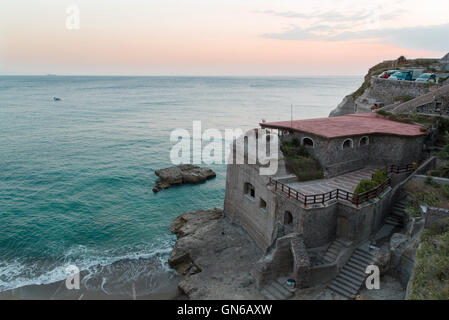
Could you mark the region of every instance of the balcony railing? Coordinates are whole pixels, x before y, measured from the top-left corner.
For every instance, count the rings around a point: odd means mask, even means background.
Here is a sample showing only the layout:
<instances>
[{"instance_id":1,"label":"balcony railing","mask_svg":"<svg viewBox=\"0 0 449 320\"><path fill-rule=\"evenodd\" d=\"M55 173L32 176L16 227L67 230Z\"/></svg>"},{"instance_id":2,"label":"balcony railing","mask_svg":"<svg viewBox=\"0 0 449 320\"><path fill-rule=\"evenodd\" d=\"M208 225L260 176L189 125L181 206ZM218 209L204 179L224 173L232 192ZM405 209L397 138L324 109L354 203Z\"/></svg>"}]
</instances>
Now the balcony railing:
<instances>
[{"instance_id":1,"label":"balcony railing","mask_svg":"<svg viewBox=\"0 0 449 320\"><path fill-rule=\"evenodd\" d=\"M274 190L280 192L285 195L302 203L306 207L309 205L321 204L323 205L332 200L340 200L349 202L357 206L361 204L377 197L387 189L391 184L391 175L386 180L374 189L358 194L341 189L337 189L324 193L320 194L306 195L273 178L270 177L269 184L274 186ZM410 164L401 166L393 165L387 167L387 174L395 173L396 174L414 171L416 168L416 164Z\"/></svg>"}]
</instances>

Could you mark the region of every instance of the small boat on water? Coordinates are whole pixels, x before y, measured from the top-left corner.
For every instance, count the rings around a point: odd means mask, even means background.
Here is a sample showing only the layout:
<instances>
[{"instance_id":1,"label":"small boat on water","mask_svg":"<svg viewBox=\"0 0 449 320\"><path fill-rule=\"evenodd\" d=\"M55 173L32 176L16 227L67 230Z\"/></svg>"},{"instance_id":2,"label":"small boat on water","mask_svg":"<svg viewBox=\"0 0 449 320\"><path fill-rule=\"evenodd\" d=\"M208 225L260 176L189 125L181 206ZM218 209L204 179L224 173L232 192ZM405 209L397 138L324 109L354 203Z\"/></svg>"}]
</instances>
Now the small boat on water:
<instances>
[{"instance_id":1,"label":"small boat on water","mask_svg":"<svg viewBox=\"0 0 449 320\"><path fill-rule=\"evenodd\" d=\"M56 101L61 101L61 99L57 97L53 97L53 100Z\"/></svg>"}]
</instances>

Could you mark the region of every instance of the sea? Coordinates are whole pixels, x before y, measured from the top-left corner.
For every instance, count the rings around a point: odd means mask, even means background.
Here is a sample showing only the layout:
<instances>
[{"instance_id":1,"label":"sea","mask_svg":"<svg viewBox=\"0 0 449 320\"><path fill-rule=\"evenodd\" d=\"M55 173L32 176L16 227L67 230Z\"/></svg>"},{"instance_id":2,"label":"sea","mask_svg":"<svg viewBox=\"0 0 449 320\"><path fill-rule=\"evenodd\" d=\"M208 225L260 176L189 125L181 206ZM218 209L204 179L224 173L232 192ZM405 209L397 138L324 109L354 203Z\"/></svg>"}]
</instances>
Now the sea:
<instances>
[{"instance_id":1,"label":"sea","mask_svg":"<svg viewBox=\"0 0 449 320\"><path fill-rule=\"evenodd\" d=\"M201 121L202 131L211 128L220 130L240 128L244 130L257 127L262 120L275 121L328 116L344 96L356 90L362 81L362 76L245 77L188 77L76 76L0 76L0 291L32 285L48 284L65 279L68 274L67 267L75 266L83 273L82 286L107 295L131 295L131 284L138 283L137 296L158 292L174 274L166 262L177 238L169 231L170 222L184 212L197 209L222 208L225 194L226 165L222 162L208 165L217 173L217 177L197 185L184 185L153 193L152 188L156 182L155 170L171 166L170 151L175 143L170 137L173 130L184 129L192 133L193 121Z\"/></svg>"}]
</instances>

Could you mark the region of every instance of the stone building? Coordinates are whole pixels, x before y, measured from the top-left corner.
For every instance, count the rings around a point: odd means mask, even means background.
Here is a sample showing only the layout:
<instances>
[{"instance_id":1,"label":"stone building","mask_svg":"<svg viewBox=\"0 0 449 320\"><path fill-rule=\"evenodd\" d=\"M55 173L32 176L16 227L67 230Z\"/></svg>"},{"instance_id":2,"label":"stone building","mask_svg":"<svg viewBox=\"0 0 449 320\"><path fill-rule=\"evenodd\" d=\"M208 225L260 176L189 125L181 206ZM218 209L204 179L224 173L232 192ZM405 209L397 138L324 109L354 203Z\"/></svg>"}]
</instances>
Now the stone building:
<instances>
[{"instance_id":1,"label":"stone building","mask_svg":"<svg viewBox=\"0 0 449 320\"><path fill-rule=\"evenodd\" d=\"M225 215L229 220L245 229L255 242L267 254L254 266L253 275L261 288L274 279L285 277L295 279L297 286L306 287L333 280L357 247L372 236L382 225L391 205L391 190L395 183L401 179L401 174L390 178L372 194L361 200L352 192L360 180L370 178L375 170L393 165L397 166L420 162L425 134L420 125L392 121L371 113L328 118L260 123L261 127L276 132L281 140L297 138L320 163L325 173L325 179L301 182L287 170L281 151L278 172L272 176L260 176L258 164L230 164L227 169L226 190L224 209ZM246 135L257 134L257 130L252 130ZM411 169L410 165L402 168Z\"/></svg>"},{"instance_id":2,"label":"stone building","mask_svg":"<svg viewBox=\"0 0 449 320\"><path fill-rule=\"evenodd\" d=\"M297 138L320 163L324 170L325 177L329 178L349 171L353 171L369 165L380 166L394 165L414 162L420 159L425 132L421 131L421 126L393 121L384 118L373 113L366 113L362 114L353 114L337 117L265 123L260 124L262 128L280 129L283 139L290 139Z\"/></svg>"}]
</instances>

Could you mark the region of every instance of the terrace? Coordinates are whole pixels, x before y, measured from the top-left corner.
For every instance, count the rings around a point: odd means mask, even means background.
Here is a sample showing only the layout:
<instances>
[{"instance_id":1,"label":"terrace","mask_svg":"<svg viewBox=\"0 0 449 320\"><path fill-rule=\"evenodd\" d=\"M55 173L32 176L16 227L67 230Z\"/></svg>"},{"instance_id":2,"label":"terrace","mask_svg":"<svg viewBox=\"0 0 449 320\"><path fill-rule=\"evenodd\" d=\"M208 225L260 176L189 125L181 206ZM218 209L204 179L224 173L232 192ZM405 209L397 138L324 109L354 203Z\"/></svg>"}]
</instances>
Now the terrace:
<instances>
[{"instance_id":1,"label":"terrace","mask_svg":"<svg viewBox=\"0 0 449 320\"><path fill-rule=\"evenodd\" d=\"M334 177L329 179L322 179L303 182L298 181L294 176L270 178L270 183L274 188L274 192L279 192L302 203L306 207L309 205L326 205L327 202L340 200L353 205L358 206L363 203L377 197L385 191L391 184L390 174L404 173L413 171L416 167L412 164L408 165L400 166L393 165L386 168L389 176L385 181L376 188L360 194L355 194L354 191L359 182L363 179L370 179L375 172L383 167L370 166Z\"/></svg>"}]
</instances>

